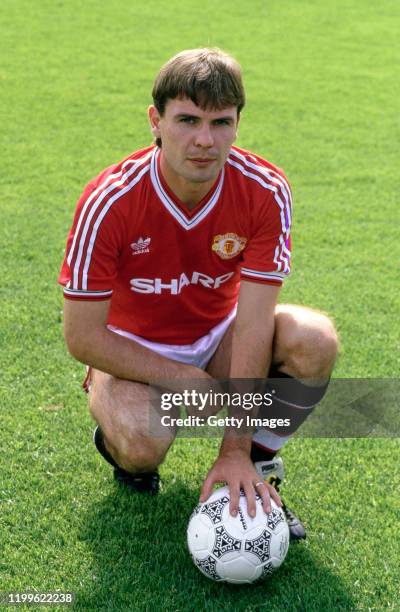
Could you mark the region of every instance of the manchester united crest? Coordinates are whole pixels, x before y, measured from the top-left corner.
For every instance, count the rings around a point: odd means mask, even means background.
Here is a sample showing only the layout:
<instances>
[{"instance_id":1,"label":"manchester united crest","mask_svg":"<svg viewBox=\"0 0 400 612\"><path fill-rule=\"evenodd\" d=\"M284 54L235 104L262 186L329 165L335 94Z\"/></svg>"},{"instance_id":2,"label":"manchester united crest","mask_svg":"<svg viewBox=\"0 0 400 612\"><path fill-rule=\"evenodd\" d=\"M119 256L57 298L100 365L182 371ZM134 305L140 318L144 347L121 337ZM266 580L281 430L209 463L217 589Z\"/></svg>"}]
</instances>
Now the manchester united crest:
<instances>
[{"instance_id":1,"label":"manchester united crest","mask_svg":"<svg viewBox=\"0 0 400 612\"><path fill-rule=\"evenodd\" d=\"M240 253L244 248L246 244L247 239L243 237L239 237L236 233L227 233L222 235L216 235L213 240L212 249L214 251L223 259L229 259L234 257Z\"/></svg>"}]
</instances>

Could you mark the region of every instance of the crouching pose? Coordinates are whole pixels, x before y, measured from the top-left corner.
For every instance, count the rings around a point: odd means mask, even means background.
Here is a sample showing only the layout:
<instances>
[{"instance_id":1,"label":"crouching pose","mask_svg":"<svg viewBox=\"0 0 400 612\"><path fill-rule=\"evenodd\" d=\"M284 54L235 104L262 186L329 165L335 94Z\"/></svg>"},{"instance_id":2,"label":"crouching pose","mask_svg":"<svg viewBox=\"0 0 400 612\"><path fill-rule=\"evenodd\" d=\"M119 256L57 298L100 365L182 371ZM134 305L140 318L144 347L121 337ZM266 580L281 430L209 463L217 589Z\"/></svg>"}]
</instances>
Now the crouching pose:
<instances>
[{"instance_id":1,"label":"crouching pose","mask_svg":"<svg viewBox=\"0 0 400 612\"><path fill-rule=\"evenodd\" d=\"M94 438L97 449L114 468L115 478L133 491L157 493L159 486L158 469L177 433L173 427L162 436L151 436L149 426L154 408L149 398L149 386L166 379L171 390L183 388L185 380L200 379L211 383L216 379L273 379L274 414L290 415L291 426L283 432L264 427L239 437L226 432L217 457L204 482L200 500L208 499L215 482L227 482L231 494L230 511L235 515L241 488L246 494L249 514L255 513L255 493L262 497L264 510L269 513L271 496L284 509L293 539L305 538L305 530L299 519L283 504L277 491L284 474L282 460L275 455L325 393L337 353L338 341L334 326L326 315L302 306L278 304L279 289L290 270L291 191L283 171L257 155L234 146L241 112L245 99L240 67L233 58L217 49L199 49L180 52L162 67L153 86L153 105L147 110L155 144L137 151L100 173L84 190L77 207L59 280L64 287L65 338L71 355L88 366L89 409L97 424Z\"/></svg>"}]
</instances>

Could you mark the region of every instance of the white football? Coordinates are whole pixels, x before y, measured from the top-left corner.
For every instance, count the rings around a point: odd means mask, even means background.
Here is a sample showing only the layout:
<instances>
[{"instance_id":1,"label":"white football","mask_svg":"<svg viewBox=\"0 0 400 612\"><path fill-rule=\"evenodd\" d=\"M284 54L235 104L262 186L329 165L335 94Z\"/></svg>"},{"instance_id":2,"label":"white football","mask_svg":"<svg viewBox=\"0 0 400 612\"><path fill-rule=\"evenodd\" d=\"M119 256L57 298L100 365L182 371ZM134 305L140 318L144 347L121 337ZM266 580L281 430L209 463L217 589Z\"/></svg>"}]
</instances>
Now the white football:
<instances>
[{"instance_id":1,"label":"white football","mask_svg":"<svg viewBox=\"0 0 400 612\"><path fill-rule=\"evenodd\" d=\"M196 565L205 576L214 580L238 584L250 583L270 575L282 564L287 554L289 543L289 529L283 512L271 498L272 513L268 515L263 510L260 497L256 495L256 516L253 518L248 515L245 494L241 492L237 517L231 516L229 512L229 488L225 486L215 491L206 502L197 505L189 521L187 533L188 548Z\"/></svg>"}]
</instances>

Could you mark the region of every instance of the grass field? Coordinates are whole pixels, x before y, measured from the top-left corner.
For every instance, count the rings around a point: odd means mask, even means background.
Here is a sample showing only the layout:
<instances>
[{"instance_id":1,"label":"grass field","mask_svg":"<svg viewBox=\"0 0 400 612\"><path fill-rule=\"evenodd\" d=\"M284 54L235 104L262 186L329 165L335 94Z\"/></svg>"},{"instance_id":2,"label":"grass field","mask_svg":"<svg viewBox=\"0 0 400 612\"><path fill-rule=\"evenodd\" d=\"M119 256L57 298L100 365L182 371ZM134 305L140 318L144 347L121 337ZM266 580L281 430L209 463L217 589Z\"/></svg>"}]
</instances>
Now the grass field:
<instances>
[{"instance_id":1,"label":"grass field","mask_svg":"<svg viewBox=\"0 0 400 612\"><path fill-rule=\"evenodd\" d=\"M0 7L1 159L1 296L0 591L75 591L77 610L260 611L400 610L398 521L400 513L399 439L294 439L283 452L287 470L285 498L302 515L310 532L306 543L290 548L286 563L270 582L244 589L207 582L192 564L185 549L185 527L206 472L218 449L218 440L178 440L162 469L163 492L156 500L138 499L117 488L106 463L92 450L92 426L80 388L82 368L67 355L62 338L62 296L56 280L75 203L84 185L102 169L151 141L145 116L153 79L161 63L181 49L207 45L222 47L236 56L243 66L248 99L242 119L238 144L263 155L286 170L295 194L294 270L282 293L282 300L324 309L335 318L343 346L334 376L398 378L400 369L398 160L400 83L398 78L400 5L395 1L329 0L227 2L144 2L56 0L3 0Z\"/></svg>"}]
</instances>

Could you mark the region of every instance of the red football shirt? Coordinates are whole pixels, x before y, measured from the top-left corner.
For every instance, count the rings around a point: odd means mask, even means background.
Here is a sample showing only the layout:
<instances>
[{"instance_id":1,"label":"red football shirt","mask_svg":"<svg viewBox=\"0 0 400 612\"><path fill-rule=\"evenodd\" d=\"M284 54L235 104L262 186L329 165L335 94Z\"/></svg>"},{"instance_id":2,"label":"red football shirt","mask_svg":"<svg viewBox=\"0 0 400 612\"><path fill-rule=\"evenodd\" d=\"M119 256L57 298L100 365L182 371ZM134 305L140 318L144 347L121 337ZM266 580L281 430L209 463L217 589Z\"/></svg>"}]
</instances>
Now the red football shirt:
<instances>
[{"instance_id":1,"label":"red football shirt","mask_svg":"<svg viewBox=\"0 0 400 612\"><path fill-rule=\"evenodd\" d=\"M120 163L108 168L87 185L78 203L73 224L68 239L66 253L59 278L67 299L111 300L108 323L153 341L171 344L189 344L205 334L227 316L237 301L240 279L279 286L290 270L291 193L286 178L281 170L259 157L233 146L224 167L210 191L194 209L189 211L168 188L160 172L160 149L153 146L134 153Z\"/></svg>"}]
</instances>

